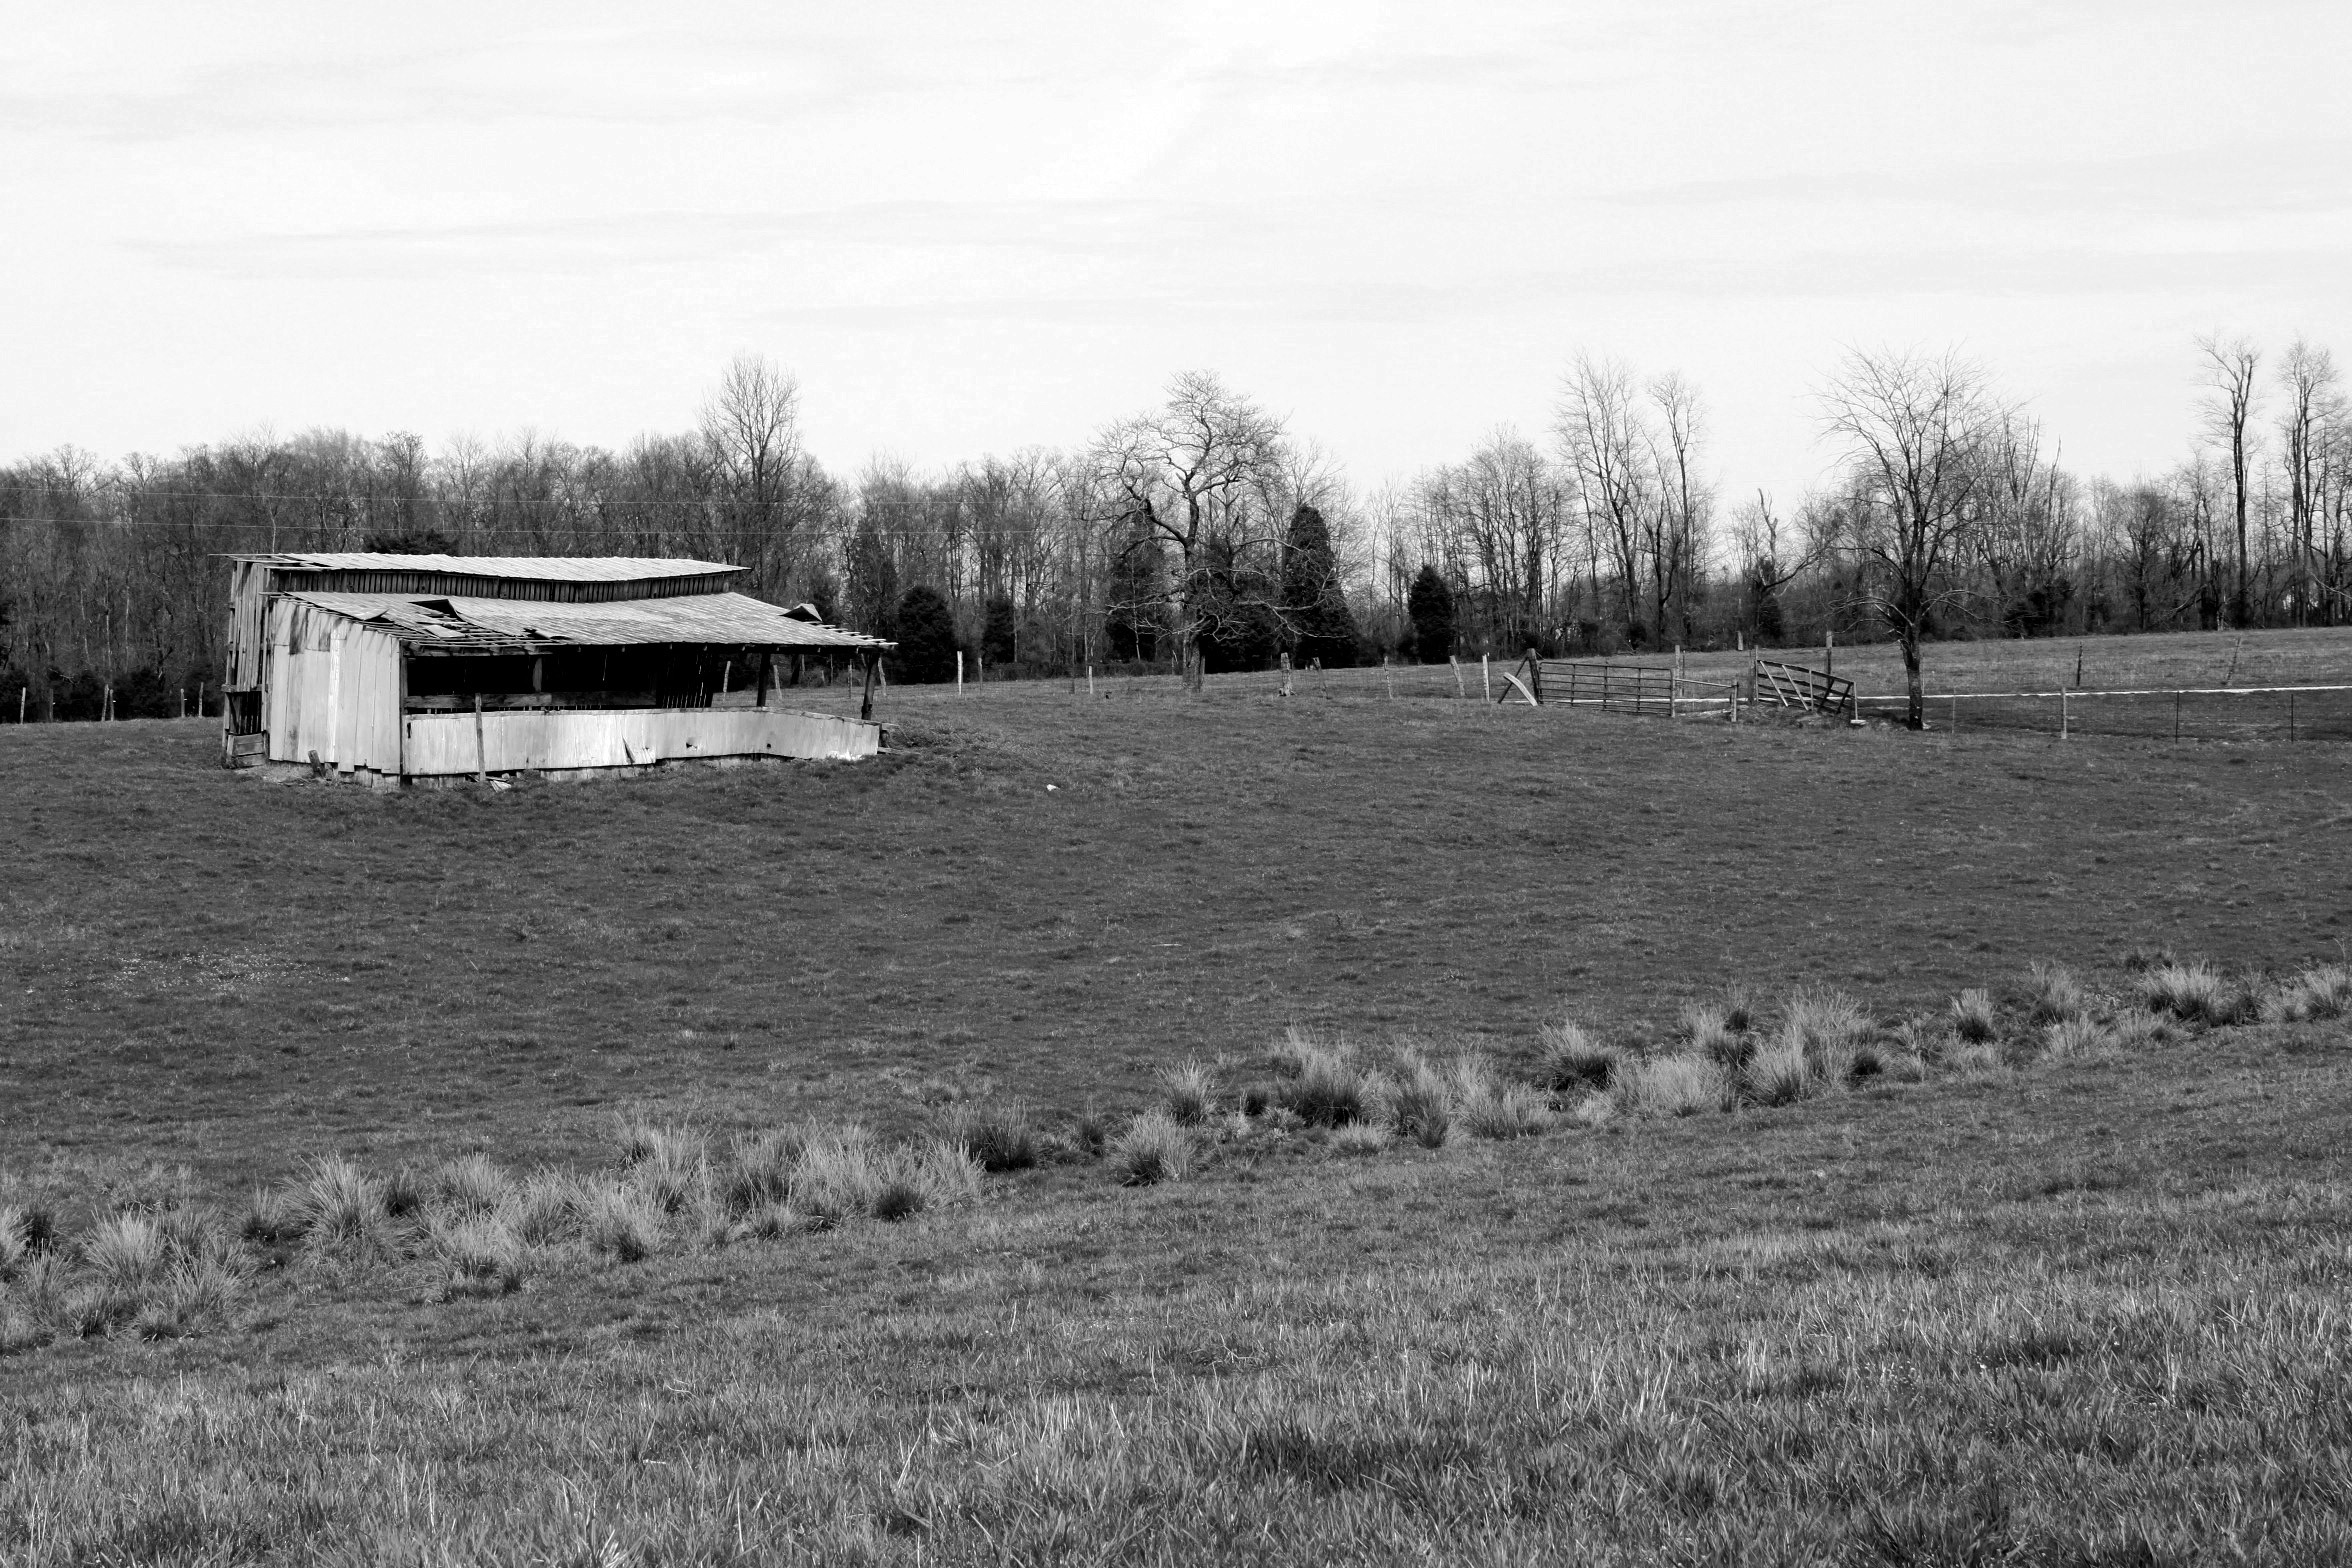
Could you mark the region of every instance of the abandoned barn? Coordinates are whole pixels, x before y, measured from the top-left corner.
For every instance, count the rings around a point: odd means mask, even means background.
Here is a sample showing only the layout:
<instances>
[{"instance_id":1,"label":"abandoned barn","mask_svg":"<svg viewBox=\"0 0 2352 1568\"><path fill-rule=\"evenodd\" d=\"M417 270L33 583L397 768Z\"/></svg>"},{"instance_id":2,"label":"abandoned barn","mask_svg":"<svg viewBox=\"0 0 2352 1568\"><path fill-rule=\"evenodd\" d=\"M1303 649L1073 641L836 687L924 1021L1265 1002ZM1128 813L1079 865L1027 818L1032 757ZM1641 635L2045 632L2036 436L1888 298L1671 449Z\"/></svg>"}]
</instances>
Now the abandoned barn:
<instances>
[{"instance_id":1,"label":"abandoned barn","mask_svg":"<svg viewBox=\"0 0 2352 1568\"><path fill-rule=\"evenodd\" d=\"M734 591L743 568L686 559L489 557L326 552L233 555L223 755L229 766L296 765L382 785L531 771L563 776L689 760L772 757L857 759L875 754L881 732L871 720L872 657L890 645ZM869 681L859 719L791 710L783 694L804 681L843 673Z\"/></svg>"}]
</instances>

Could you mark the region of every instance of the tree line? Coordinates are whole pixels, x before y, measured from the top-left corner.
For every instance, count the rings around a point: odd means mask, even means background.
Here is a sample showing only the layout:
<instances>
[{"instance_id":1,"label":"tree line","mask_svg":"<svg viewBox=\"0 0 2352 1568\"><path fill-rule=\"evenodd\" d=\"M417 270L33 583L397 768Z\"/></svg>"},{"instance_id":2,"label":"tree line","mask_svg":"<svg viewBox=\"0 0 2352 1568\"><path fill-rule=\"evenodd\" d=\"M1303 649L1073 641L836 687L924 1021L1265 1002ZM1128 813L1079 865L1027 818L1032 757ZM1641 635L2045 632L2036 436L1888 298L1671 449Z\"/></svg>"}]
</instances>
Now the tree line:
<instances>
[{"instance_id":1,"label":"tree line","mask_svg":"<svg viewBox=\"0 0 2352 1568\"><path fill-rule=\"evenodd\" d=\"M692 556L746 566L748 591L902 643L894 678L939 678L960 650L1006 677L1108 667L1202 674L1272 665L1505 655L1894 639L1915 671L1922 644L1940 638L2342 623L2352 612L2352 419L2332 355L2300 340L2274 360L2243 340L2200 341L2199 438L2171 471L2121 482L2065 469L2055 440L1980 367L1951 355L1852 352L1813 394L1833 464L1792 506L1759 491L1726 504L1710 466L1706 400L1686 378L1587 355L1571 365L1548 431L1498 430L1462 460L1362 493L1311 440L1211 373L1179 375L1159 402L1064 450L1026 450L925 472L885 456L834 472L803 446L797 383L773 363L750 357L728 366L691 427L610 450L527 433L499 442L261 431L177 454L106 462L72 446L0 467L0 690L39 717L96 717L111 687L118 715L160 715L219 678L229 551L382 549L472 554Z\"/></svg>"}]
</instances>

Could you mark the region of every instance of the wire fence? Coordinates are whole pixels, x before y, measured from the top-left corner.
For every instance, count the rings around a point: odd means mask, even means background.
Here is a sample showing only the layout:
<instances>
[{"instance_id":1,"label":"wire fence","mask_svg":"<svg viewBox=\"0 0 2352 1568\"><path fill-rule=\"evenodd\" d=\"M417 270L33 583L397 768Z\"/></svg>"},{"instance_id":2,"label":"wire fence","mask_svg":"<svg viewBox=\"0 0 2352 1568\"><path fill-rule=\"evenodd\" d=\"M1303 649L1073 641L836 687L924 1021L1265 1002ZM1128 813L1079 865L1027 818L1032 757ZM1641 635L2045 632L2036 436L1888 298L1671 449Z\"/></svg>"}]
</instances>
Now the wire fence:
<instances>
[{"instance_id":1,"label":"wire fence","mask_svg":"<svg viewBox=\"0 0 2352 1568\"><path fill-rule=\"evenodd\" d=\"M2216 740L2352 741L2352 685L2052 690L2017 692L1947 692L1927 695L1922 714L1930 729L1948 732L2042 733L2058 737L2124 736L2185 741ZM1856 699L1861 712L1869 717L1901 719L1908 707L1905 697L1875 696Z\"/></svg>"}]
</instances>

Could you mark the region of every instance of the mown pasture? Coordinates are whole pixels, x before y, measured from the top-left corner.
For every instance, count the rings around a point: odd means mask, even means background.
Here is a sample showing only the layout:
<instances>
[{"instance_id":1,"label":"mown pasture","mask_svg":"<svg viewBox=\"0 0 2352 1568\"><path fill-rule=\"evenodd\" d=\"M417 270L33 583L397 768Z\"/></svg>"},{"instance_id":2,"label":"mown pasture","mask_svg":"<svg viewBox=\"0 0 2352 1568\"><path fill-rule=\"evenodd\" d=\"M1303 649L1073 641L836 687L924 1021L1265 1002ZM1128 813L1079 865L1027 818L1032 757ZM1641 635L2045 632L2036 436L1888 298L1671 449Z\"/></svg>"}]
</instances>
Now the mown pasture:
<instances>
[{"instance_id":1,"label":"mown pasture","mask_svg":"<svg viewBox=\"0 0 2352 1568\"><path fill-rule=\"evenodd\" d=\"M2315 1561L2345 1552L2348 1043L2341 1021L2180 1029L2125 1053L1872 1082L1781 1108L1564 1125L1537 1138L1350 1154L1315 1130L1234 1140L1182 1182L1125 1190L1083 1158L989 1179L974 1202L813 1235L670 1247L637 1264L552 1252L513 1293L445 1300L429 1260L389 1252L295 1258L205 1334L48 1339L0 1357L1 1546L30 1560L901 1561L1500 1560ZM41 726L0 735L0 1168L71 1227L121 1204L223 1206L331 1151L383 1172L483 1149L507 1165L608 1163L616 1111L727 1133L805 1117L919 1134L974 1097L1118 1119L1181 1057L1212 1060L1225 1093L1262 1077L1285 1028L1533 1068L1539 1028L1566 1015L1639 1050L1693 998L1834 987L1888 1020L2057 960L2123 1000L2126 952L2163 946L2248 971L2340 959L2352 922L2341 748L2198 747L1711 727L1458 704L1123 691L1108 701L1043 687L890 695L895 750L879 763L392 797L223 776L199 725Z\"/></svg>"}]
</instances>

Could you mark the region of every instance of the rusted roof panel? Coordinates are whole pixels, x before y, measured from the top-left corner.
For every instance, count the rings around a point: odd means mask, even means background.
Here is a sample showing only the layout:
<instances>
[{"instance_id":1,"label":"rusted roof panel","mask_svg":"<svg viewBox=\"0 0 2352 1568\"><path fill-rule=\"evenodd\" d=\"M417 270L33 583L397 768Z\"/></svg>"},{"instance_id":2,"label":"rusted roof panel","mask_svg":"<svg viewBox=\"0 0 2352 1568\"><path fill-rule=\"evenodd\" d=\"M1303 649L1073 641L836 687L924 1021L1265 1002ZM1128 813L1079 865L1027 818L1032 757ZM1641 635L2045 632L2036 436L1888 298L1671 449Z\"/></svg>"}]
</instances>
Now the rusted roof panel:
<instances>
[{"instance_id":1,"label":"rusted roof panel","mask_svg":"<svg viewBox=\"0 0 2352 1568\"><path fill-rule=\"evenodd\" d=\"M646 644L710 643L773 648L864 648L896 645L835 627L793 619L780 607L736 592L594 603L555 603L496 599L319 591L289 593L284 597L357 620L378 624L417 651L528 651L561 646L607 647Z\"/></svg>"},{"instance_id":2,"label":"rusted roof panel","mask_svg":"<svg viewBox=\"0 0 2352 1568\"><path fill-rule=\"evenodd\" d=\"M524 580L588 582L628 582L736 573L747 570L740 566L681 558L462 556L373 552L278 552L231 554L229 559L265 564L291 571L396 571Z\"/></svg>"}]
</instances>

